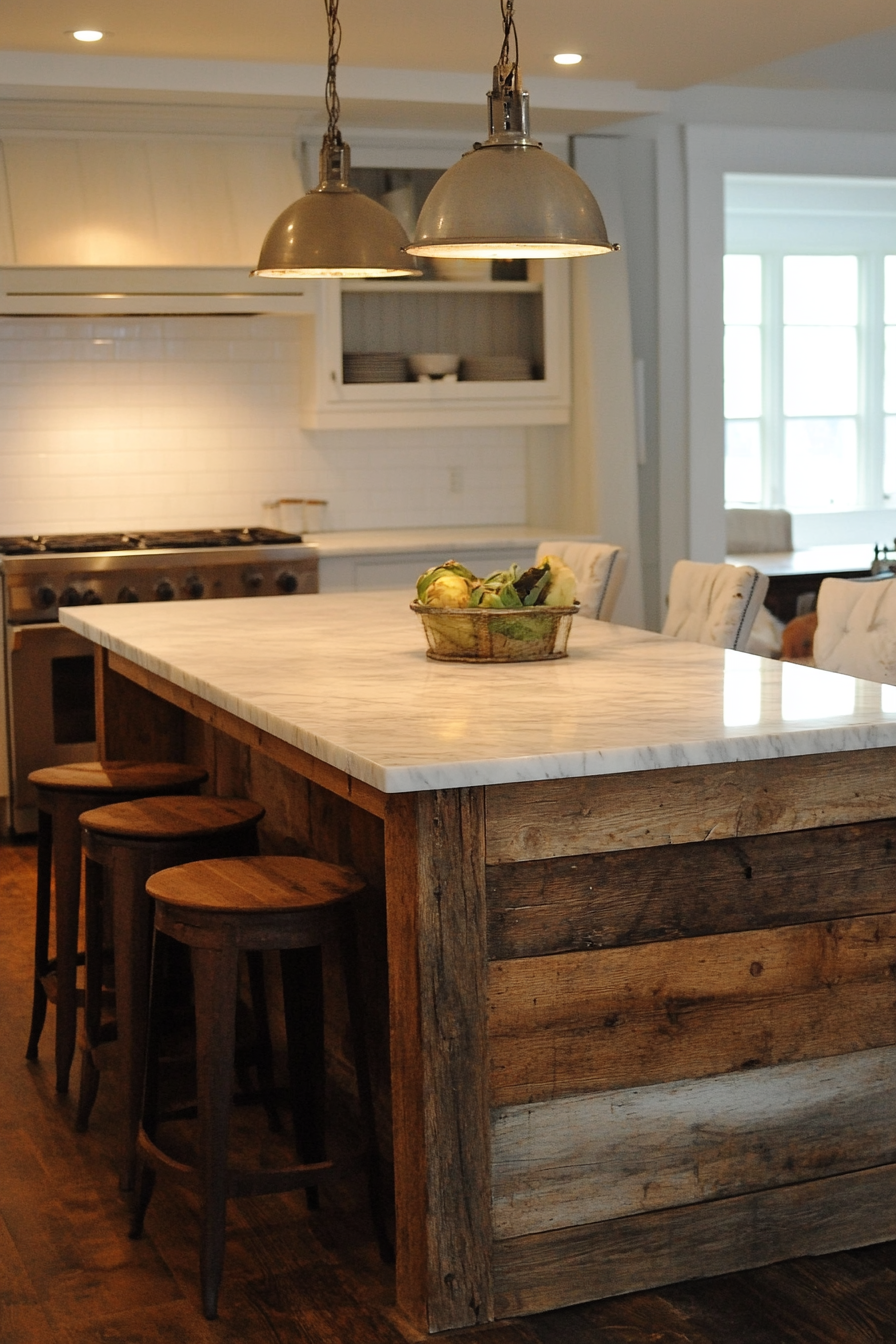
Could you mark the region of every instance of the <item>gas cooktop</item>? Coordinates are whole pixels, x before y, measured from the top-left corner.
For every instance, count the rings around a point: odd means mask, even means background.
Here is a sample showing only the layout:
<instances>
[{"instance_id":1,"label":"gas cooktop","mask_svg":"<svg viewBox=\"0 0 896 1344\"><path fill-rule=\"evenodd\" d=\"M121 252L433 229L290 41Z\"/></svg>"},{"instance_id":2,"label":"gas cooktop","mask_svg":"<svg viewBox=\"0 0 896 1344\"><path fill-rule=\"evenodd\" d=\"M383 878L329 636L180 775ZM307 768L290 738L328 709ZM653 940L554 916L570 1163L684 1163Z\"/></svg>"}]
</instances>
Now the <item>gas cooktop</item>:
<instances>
[{"instance_id":1,"label":"gas cooktop","mask_svg":"<svg viewBox=\"0 0 896 1344\"><path fill-rule=\"evenodd\" d=\"M300 535L262 527L185 530L179 531L137 531L129 533L109 533L0 537L0 555L21 556L29 555L184 549L269 545L302 542Z\"/></svg>"}]
</instances>

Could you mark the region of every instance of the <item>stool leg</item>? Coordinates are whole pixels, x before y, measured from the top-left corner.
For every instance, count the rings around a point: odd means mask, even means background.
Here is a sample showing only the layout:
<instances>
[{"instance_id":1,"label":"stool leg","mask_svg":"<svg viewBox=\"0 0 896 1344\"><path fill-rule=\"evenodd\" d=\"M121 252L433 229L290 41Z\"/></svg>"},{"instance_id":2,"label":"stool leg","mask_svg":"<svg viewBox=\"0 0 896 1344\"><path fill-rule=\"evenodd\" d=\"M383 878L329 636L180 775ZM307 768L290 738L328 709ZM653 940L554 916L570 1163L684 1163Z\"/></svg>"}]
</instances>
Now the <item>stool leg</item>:
<instances>
[{"instance_id":1,"label":"stool leg","mask_svg":"<svg viewBox=\"0 0 896 1344\"><path fill-rule=\"evenodd\" d=\"M90 1116L98 1091L100 1076L92 1052L100 1041L103 981L104 875L102 866L90 858L85 858L85 947L84 1044L82 1051L81 1074L76 1126L77 1132L86 1132Z\"/></svg>"},{"instance_id":2,"label":"stool leg","mask_svg":"<svg viewBox=\"0 0 896 1344\"><path fill-rule=\"evenodd\" d=\"M238 956L235 944L217 948L191 948L194 982L197 1047L197 1103L199 1123L200 1162L203 1214L200 1267L203 1308L206 1319L215 1320L225 1250L227 1183L227 1154L235 1049L236 1004L238 989Z\"/></svg>"},{"instance_id":3,"label":"stool leg","mask_svg":"<svg viewBox=\"0 0 896 1344\"><path fill-rule=\"evenodd\" d=\"M152 1143L156 1140L159 1106L159 1079L165 992L170 942L163 933L155 932L151 966L151 978L141 1130ZM133 1240L142 1237L144 1220L154 1188L155 1171L150 1163L138 1157L130 1230L129 1235Z\"/></svg>"},{"instance_id":4,"label":"stool leg","mask_svg":"<svg viewBox=\"0 0 896 1344\"><path fill-rule=\"evenodd\" d=\"M260 1094L267 1114L269 1127L272 1132L280 1132L282 1127L276 1104L273 1065L273 1051L271 1039L265 986L263 953L258 951L246 952L256 1038L256 1069L258 1076Z\"/></svg>"},{"instance_id":5,"label":"stool leg","mask_svg":"<svg viewBox=\"0 0 896 1344\"><path fill-rule=\"evenodd\" d=\"M47 1009L47 996L41 978L46 973L49 954L49 938L51 898L52 852L52 815L40 809L38 813L37 889L35 932L33 1004L30 1033L25 1057L32 1061L38 1058L38 1045L45 1021Z\"/></svg>"},{"instance_id":6,"label":"stool leg","mask_svg":"<svg viewBox=\"0 0 896 1344\"><path fill-rule=\"evenodd\" d=\"M67 1093L76 1042L77 1012L77 974L81 863L81 840L78 816L84 803L63 795L55 801L53 825L53 856L55 873L56 943L56 971L57 991L56 1014L56 1091Z\"/></svg>"},{"instance_id":7,"label":"stool leg","mask_svg":"<svg viewBox=\"0 0 896 1344\"><path fill-rule=\"evenodd\" d=\"M147 1038L153 907L144 887L154 868L150 856L121 847L114 853L111 885L114 937L116 1013L121 1088L124 1104L122 1151L119 1179L121 1191L133 1190L136 1170L136 1146L141 1114Z\"/></svg>"},{"instance_id":8,"label":"stool leg","mask_svg":"<svg viewBox=\"0 0 896 1344\"><path fill-rule=\"evenodd\" d=\"M326 1159L324 1122L325 1072L322 960L320 946L284 950L280 952L287 1044L290 1096L297 1153L302 1163L320 1162ZM318 1187L310 1186L306 1188L306 1206L312 1211L319 1207Z\"/></svg>"},{"instance_id":9,"label":"stool leg","mask_svg":"<svg viewBox=\"0 0 896 1344\"><path fill-rule=\"evenodd\" d=\"M385 1263L394 1263L394 1250L387 1230L383 1204L381 1164L369 1067L355 923L353 914L350 910L345 935L340 941L343 972L348 1005L357 1083L360 1115L366 1139L366 1163L370 1208L381 1257Z\"/></svg>"}]
</instances>

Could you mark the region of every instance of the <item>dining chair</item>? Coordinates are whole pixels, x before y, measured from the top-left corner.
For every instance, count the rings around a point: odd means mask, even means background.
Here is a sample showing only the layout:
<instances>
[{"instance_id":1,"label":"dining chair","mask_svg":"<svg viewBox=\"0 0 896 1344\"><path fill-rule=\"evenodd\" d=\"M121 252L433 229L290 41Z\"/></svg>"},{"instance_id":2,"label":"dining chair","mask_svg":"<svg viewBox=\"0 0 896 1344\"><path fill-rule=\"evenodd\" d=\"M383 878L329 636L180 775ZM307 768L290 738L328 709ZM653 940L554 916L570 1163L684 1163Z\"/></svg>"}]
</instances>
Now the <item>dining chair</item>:
<instances>
[{"instance_id":1,"label":"dining chair","mask_svg":"<svg viewBox=\"0 0 896 1344\"><path fill-rule=\"evenodd\" d=\"M891 577L871 582L830 578L823 580L819 590L817 606L818 624L814 635L813 648L815 667L877 682L896 684L896 584Z\"/></svg>"},{"instance_id":2,"label":"dining chair","mask_svg":"<svg viewBox=\"0 0 896 1344\"><path fill-rule=\"evenodd\" d=\"M662 633L680 639L726 648L746 651L751 631L768 589L769 578L751 566L738 566L680 560L673 566L668 597L668 611Z\"/></svg>"},{"instance_id":3,"label":"dining chair","mask_svg":"<svg viewBox=\"0 0 896 1344\"><path fill-rule=\"evenodd\" d=\"M627 553L621 546L607 543L567 541L545 541L539 544L536 555L536 565L548 555L557 556L574 571L577 583L576 595L580 605L580 615L603 621L611 621L627 567Z\"/></svg>"}]
</instances>

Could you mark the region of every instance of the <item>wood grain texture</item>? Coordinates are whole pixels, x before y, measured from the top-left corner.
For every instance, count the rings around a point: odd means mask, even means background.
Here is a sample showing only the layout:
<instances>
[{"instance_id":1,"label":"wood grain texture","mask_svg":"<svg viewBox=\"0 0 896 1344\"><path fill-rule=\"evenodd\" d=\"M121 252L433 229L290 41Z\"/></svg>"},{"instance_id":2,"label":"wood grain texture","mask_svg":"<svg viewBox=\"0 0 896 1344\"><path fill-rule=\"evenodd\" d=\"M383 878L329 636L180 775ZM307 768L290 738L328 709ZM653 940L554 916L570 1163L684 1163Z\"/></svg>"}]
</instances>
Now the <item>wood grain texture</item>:
<instances>
[{"instance_id":1,"label":"wood grain texture","mask_svg":"<svg viewBox=\"0 0 896 1344\"><path fill-rule=\"evenodd\" d=\"M896 1048L888 1048L692 1081L593 1094L498 1109L492 1115L493 1213L496 1238L503 1239L721 1198L896 1161Z\"/></svg>"},{"instance_id":2,"label":"wood grain texture","mask_svg":"<svg viewBox=\"0 0 896 1344\"><path fill-rule=\"evenodd\" d=\"M485 923L482 790L457 790L401 796L386 818L386 852L396 1173L398 1308L419 1326L434 1331L492 1320L490 1245L491 1241L487 1072Z\"/></svg>"},{"instance_id":3,"label":"wood grain texture","mask_svg":"<svg viewBox=\"0 0 896 1344\"><path fill-rule=\"evenodd\" d=\"M810 830L672 846L488 866L486 873L490 959L502 959L634 944L889 911L896 905L896 819Z\"/></svg>"},{"instance_id":4,"label":"wood grain texture","mask_svg":"<svg viewBox=\"0 0 896 1344\"><path fill-rule=\"evenodd\" d=\"M490 786L486 789L487 863L493 864L801 830L896 816L896 748L881 749L719 764L573 779Z\"/></svg>"},{"instance_id":5,"label":"wood grain texture","mask_svg":"<svg viewBox=\"0 0 896 1344\"><path fill-rule=\"evenodd\" d=\"M163 761L182 761L184 748L184 717L180 708L164 700L160 701L151 690L122 674L121 669L113 666L114 655L110 655L107 650L96 647L94 660L97 745L100 760Z\"/></svg>"},{"instance_id":6,"label":"wood grain texture","mask_svg":"<svg viewBox=\"0 0 896 1344\"><path fill-rule=\"evenodd\" d=\"M515 1316L688 1279L729 1273L733 1270L770 1264L791 1256L815 1256L853 1246L862 1246L896 1237L896 1166L889 1165L767 1191L505 1241L496 1243L494 1265L497 1317Z\"/></svg>"},{"instance_id":7,"label":"wood grain texture","mask_svg":"<svg viewBox=\"0 0 896 1344\"><path fill-rule=\"evenodd\" d=\"M883 915L655 944L490 963L489 986L492 1104L509 1105L581 1092L625 1088L678 1079L688 1079L896 1044L896 915Z\"/></svg>"},{"instance_id":8,"label":"wood grain texture","mask_svg":"<svg viewBox=\"0 0 896 1344\"><path fill-rule=\"evenodd\" d=\"M262 752L302 776L380 817L385 815L387 796L371 786L350 776L286 742L230 713L113 653L103 652L108 660L108 668L121 679L141 688L155 697L219 729L232 739ZM150 716L155 714L161 722L165 716L161 709L149 706L145 712ZM116 698L119 694L118 683L114 683Z\"/></svg>"}]
</instances>

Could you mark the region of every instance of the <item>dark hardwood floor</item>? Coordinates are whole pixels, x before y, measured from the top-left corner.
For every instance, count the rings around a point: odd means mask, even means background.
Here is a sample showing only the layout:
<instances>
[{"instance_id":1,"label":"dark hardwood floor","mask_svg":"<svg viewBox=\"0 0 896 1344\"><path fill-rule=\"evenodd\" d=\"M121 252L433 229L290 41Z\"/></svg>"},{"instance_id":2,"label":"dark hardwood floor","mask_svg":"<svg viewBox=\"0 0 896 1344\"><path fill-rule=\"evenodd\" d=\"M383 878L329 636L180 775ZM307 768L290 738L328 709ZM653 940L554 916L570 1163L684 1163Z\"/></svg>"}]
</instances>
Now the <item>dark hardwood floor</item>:
<instances>
[{"instance_id":1,"label":"dark hardwood floor","mask_svg":"<svg viewBox=\"0 0 896 1344\"><path fill-rule=\"evenodd\" d=\"M120 1198L109 1145L114 1121L111 1080L105 1079L87 1136L73 1132L74 1097L58 1098L53 1088L51 1007L40 1062L32 1067L23 1060L29 1017L35 850L30 844L0 844L0 1338L3 1344L378 1344L401 1344L421 1338L394 1313L392 1273L378 1258L362 1189L350 1182L323 1196L320 1212L308 1214L301 1194L232 1200L220 1320L206 1323L198 1309L197 1208L191 1197L160 1178L142 1242L128 1241L125 1203ZM706 1344L861 1344L896 1340L896 1242L852 1252L795 1261L747 1273L697 1281L450 1335L459 1344ZM270 1140L245 1109L236 1120L237 1142L254 1147L263 1162Z\"/></svg>"}]
</instances>

